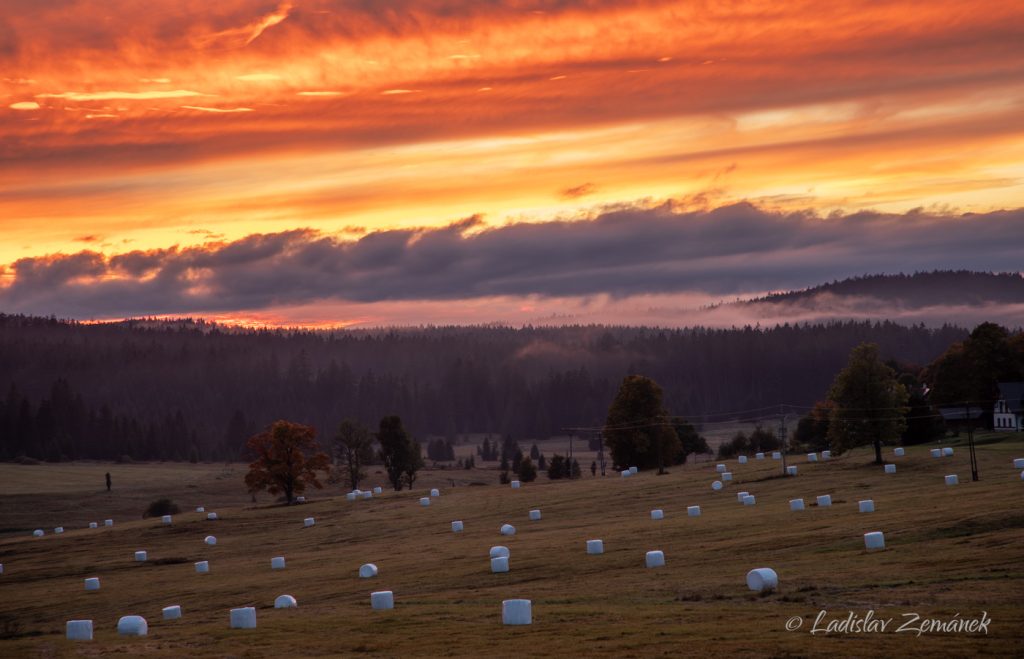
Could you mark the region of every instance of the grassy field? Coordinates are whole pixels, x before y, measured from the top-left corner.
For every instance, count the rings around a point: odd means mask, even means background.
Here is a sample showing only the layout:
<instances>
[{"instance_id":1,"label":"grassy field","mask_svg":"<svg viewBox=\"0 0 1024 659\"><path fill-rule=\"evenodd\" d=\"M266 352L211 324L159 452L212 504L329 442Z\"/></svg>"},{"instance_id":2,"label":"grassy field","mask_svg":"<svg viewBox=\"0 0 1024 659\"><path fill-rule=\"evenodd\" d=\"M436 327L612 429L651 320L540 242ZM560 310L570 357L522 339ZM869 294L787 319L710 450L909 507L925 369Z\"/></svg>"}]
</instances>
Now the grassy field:
<instances>
[{"instance_id":1,"label":"grassy field","mask_svg":"<svg viewBox=\"0 0 1024 659\"><path fill-rule=\"evenodd\" d=\"M0 657L121 656L214 657L369 656L778 656L1020 656L1024 648L1024 483L1010 461L1024 455L1024 438L989 437L978 449L982 481L971 483L966 450L958 445L954 458L930 459L927 446L909 448L895 475L885 475L864 449L823 464L796 458L800 476L780 479L777 461L729 462L736 479L721 492L713 493L714 463L675 469L667 476L585 478L573 483L540 481L515 490L497 485L494 472L430 472L414 492L388 493L371 501L349 502L334 489L313 494L310 503L292 508L270 505L267 495L252 505L241 484L242 465L53 465L0 467L0 525L9 532L0 542ZM991 620L987 633L894 633L906 613L941 619L979 617L984 610ZM810 634L815 618L824 609L827 621L868 614L895 619L884 632ZM149 499L169 494L189 511L200 502L222 516L215 522L191 511L176 516L172 527L139 517ZM501 625L501 600L531 598L534 621L528 628ZM772 594L756 595L745 588L746 571L765 565L778 571L781 586ZM117 618L128 613L145 616L150 624L147 638L117 636ZM95 641L74 642L64 639L64 622L76 618L94 619ZM257 630L229 630L229 608L257 606ZM511 573L490 574L487 550L498 543L511 547ZM397 608L391 611L371 611L369 593L393 589ZM887 550L866 553L863 532L885 531ZM666 552L666 568L644 569L644 553L654 548ZM297 597L299 609L274 610L273 599L284 592ZM180 603L185 617L176 621L161 621L161 607ZM361 580L356 571L366 561L378 564L380 576ZM588 538L603 538L605 555L585 555ZM757 495L757 506L740 506L734 494L743 489ZM416 502L434 484L442 493L428 508ZM876 513L858 514L857 500L874 498ZM82 579L100 576L103 589L87 594ZM804 497L809 509L790 513L788 499ZM517 525L517 535L503 538L497 530L504 521ZM270 558L285 555L288 569L271 572ZM116 520L114 528L82 529L109 516ZM212 573L198 576L192 563L209 559ZM102 475L110 470L116 492L103 492ZM812 505L819 494L832 494L832 508ZM957 472L961 484L947 488L942 476ZM463 519L466 532L451 534L449 522ZM134 563L136 549L148 550L150 562ZM687 505L701 505L703 516L687 517ZM651 508L665 509L665 520L650 520ZM542 509L542 521L527 521L531 508ZM37 525L47 529L44 539L29 536ZM786 631L789 619L799 618L800 630ZM201 540L210 533L220 540L211 548ZM53 536L52 526L63 523L68 532ZM302 527L306 516L316 517L315 527Z\"/></svg>"}]
</instances>

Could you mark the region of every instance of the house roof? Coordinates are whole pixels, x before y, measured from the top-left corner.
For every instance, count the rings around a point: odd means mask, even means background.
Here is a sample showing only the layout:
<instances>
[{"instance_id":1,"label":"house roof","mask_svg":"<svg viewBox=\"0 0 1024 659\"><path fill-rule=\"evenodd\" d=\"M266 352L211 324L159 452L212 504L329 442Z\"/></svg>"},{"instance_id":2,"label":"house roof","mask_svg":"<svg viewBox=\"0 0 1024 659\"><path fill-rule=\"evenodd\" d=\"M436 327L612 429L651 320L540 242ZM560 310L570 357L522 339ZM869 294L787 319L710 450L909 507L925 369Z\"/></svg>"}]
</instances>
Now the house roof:
<instances>
[{"instance_id":1,"label":"house roof","mask_svg":"<svg viewBox=\"0 0 1024 659\"><path fill-rule=\"evenodd\" d=\"M949 421L971 419L977 419L981 417L984 411L983 408L976 406L971 406L968 408L964 406L956 407L940 407L939 411L944 420Z\"/></svg>"},{"instance_id":2,"label":"house roof","mask_svg":"<svg viewBox=\"0 0 1024 659\"><path fill-rule=\"evenodd\" d=\"M998 386L1000 393L1000 398L1005 401L1013 413L1020 414L1024 411L1024 382L1011 382L1007 383L999 383Z\"/></svg>"}]
</instances>

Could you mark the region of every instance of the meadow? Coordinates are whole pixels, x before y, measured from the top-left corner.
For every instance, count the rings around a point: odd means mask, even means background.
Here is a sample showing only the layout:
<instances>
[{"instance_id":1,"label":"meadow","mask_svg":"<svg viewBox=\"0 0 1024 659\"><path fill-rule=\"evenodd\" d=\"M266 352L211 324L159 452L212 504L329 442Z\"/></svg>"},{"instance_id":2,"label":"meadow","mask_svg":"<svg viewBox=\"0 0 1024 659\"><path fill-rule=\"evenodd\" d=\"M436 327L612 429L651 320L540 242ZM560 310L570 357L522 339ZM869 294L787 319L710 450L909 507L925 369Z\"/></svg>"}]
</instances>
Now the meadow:
<instances>
[{"instance_id":1,"label":"meadow","mask_svg":"<svg viewBox=\"0 0 1024 659\"><path fill-rule=\"evenodd\" d=\"M1024 456L1024 437L988 434L978 445L981 481L971 482L966 447L952 439L954 457L929 458L930 445L910 447L903 458L885 457L898 465L896 474L886 475L865 448L818 464L792 455L800 474L783 479L779 461L728 462L735 481L714 493L715 462L673 468L669 475L641 474L551 482L543 476L517 490L498 485L495 470L427 470L412 491L388 492L371 500L347 501L337 485L309 492L307 504L285 507L262 495L253 504L242 483L244 465L114 464L0 465L0 563L0 657L71 657L105 655L178 657L385 656L612 656L616 657L705 656L1014 656L1024 652L1024 482L1011 460ZM979 618L984 611L991 621L985 633L896 633L906 613L942 620ZM893 620L885 631L812 633L821 610L827 612L820 623L868 615ZM501 601L513 597L533 600L532 626L502 626ZM140 516L147 502L168 495L183 508L170 526ZM760 595L746 589L745 574L755 567L772 567L780 577L776 591ZM116 620L127 614L143 615L150 625L147 637L118 637ZM66 641L64 622L82 617L94 620L94 641ZM257 630L228 629L230 608L256 606ZM511 572L491 574L487 550L495 544L511 548ZM374 590L393 590L395 609L371 611L368 595ZM866 552L862 535L876 530L885 532L886 551ZM645 551L663 549L667 566L645 570ZM286 593L297 597L298 609L273 609L274 598ZM181 604L183 619L164 622L161 607ZM361 580L357 569L369 561L380 567L379 577ZM586 555L585 540L603 538L605 554ZM743 489L757 496L756 506L742 506L735 497ZM417 502L432 486L442 491L426 508ZM85 592L83 578L100 576L101 590ZM858 513L857 501L874 499L875 513ZM821 509L813 503L821 494L832 494L833 507ZM803 497L808 509L791 513L788 500ZM287 569L271 571L272 556L286 556ZM208 559L211 573L199 576L192 563ZM193 511L199 505L221 516L214 522ZM516 525L516 536L498 535L502 523ZM114 492L103 490L103 473L114 476ZM943 476L958 473L960 484L946 487ZM451 533L450 521L463 520L465 532ZM149 560L138 564L132 552L145 549ZM686 516L690 505L702 506L701 517ZM649 519L653 508L665 510L665 520ZM542 510L541 521L528 521L530 509ZM386 484L371 471L369 486ZM202 542L210 533L219 539L214 547ZM317 524L305 529L302 519L313 516Z\"/></svg>"}]
</instances>

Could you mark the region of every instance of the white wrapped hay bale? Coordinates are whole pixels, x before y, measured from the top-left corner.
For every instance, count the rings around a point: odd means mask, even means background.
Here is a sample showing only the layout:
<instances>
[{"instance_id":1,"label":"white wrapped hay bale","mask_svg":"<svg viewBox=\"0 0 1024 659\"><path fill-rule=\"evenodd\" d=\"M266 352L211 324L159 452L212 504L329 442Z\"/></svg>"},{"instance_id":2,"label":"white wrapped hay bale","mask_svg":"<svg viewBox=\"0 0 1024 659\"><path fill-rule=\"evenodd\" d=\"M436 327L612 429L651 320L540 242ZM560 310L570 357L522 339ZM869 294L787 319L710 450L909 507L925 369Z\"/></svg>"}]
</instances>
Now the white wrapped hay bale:
<instances>
[{"instance_id":1,"label":"white wrapped hay bale","mask_svg":"<svg viewBox=\"0 0 1024 659\"><path fill-rule=\"evenodd\" d=\"M304 527L311 527L315 525L315 518L311 517L309 517L304 519Z\"/></svg>"},{"instance_id":2,"label":"white wrapped hay bale","mask_svg":"<svg viewBox=\"0 0 1024 659\"><path fill-rule=\"evenodd\" d=\"M862 500L858 502L859 508L859 513L867 513L874 512L875 509L873 500L869 499L870 500Z\"/></svg>"},{"instance_id":3,"label":"white wrapped hay bale","mask_svg":"<svg viewBox=\"0 0 1024 659\"><path fill-rule=\"evenodd\" d=\"M201 574L209 574L209 561L199 561L194 564L196 573Z\"/></svg>"},{"instance_id":4,"label":"white wrapped hay bale","mask_svg":"<svg viewBox=\"0 0 1024 659\"><path fill-rule=\"evenodd\" d=\"M870 532L864 534L864 542L867 550L880 550L885 548L884 534L881 532Z\"/></svg>"},{"instance_id":5,"label":"white wrapped hay bale","mask_svg":"<svg viewBox=\"0 0 1024 659\"><path fill-rule=\"evenodd\" d=\"M896 472L896 465L891 463L889 464L884 465L884 472L887 474L895 474Z\"/></svg>"},{"instance_id":6,"label":"white wrapped hay bale","mask_svg":"<svg viewBox=\"0 0 1024 659\"><path fill-rule=\"evenodd\" d=\"M819 495L816 499L817 507L830 507L832 504L831 495Z\"/></svg>"},{"instance_id":7,"label":"white wrapped hay bale","mask_svg":"<svg viewBox=\"0 0 1024 659\"><path fill-rule=\"evenodd\" d=\"M941 449L937 448L930 450L930 456L933 458L940 458L941 456Z\"/></svg>"},{"instance_id":8,"label":"white wrapped hay bale","mask_svg":"<svg viewBox=\"0 0 1024 659\"><path fill-rule=\"evenodd\" d=\"M1 576L4 572L4 567L2 563L0 563L0 574Z\"/></svg>"},{"instance_id":9,"label":"white wrapped hay bale","mask_svg":"<svg viewBox=\"0 0 1024 659\"><path fill-rule=\"evenodd\" d=\"M162 523L166 525L168 525L172 524L172 516L170 515L163 515L161 519Z\"/></svg>"},{"instance_id":10,"label":"white wrapped hay bale","mask_svg":"<svg viewBox=\"0 0 1024 659\"><path fill-rule=\"evenodd\" d=\"M766 455L762 452L757 452L755 455L755 459L758 460L764 460Z\"/></svg>"},{"instance_id":11,"label":"white wrapped hay bale","mask_svg":"<svg viewBox=\"0 0 1024 659\"><path fill-rule=\"evenodd\" d=\"M218 514L215 512L209 512L211 513L207 513L207 520L212 520L210 521L218 520Z\"/></svg>"},{"instance_id":12,"label":"white wrapped hay bale","mask_svg":"<svg viewBox=\"0 0 1024 659\"><path fill-rule=\"evenodd\" d=\"M692 506L688 506L687 511L688 516L696 517L701 515L701 509L699 505Z\"/></svg>"},{"instance_id":13,"label":"white wrapped hay bale","mask_svg":"<svg viewBox=\"0 0 1024 659\"><path fill-rule=\"evenodd\" d=\"M271 562L271 570L281 570L286 568L286 561L285 557L281 556L272 557Z\"/></svg>"},{"instance_id":14,"label":"white wrapped hay bale","mask_svg":"<svg viewBox=\"0 0 1024 659\"><path fill-rule=\"evenodd\" d=\"M945 483L947 486L954 485L958 484L958 476L955 474L945 475Z\"/></svg>"},{"instance_id":15,"label":"white wrapped hay bale","mask_svg":"<svg viewBox=\"0 0 1024 659\"><path fill-rule=\"evenodd\" d=\"M98 527L98 523L96 522L90 522L89 524L89 528L92 529L97 529Z\"/></svg>"},{"instance_id":16,"label":"white wrapped hay bale","mask_svg":"<svg viewBox=\"0 0 1024 659\"><path fill-rule=\"evenodd\" d=\"M663 551L659 550L654 550L652 551L648 551L645 556L645 564L647 568L653 568L665 566L665 557Z\"/></svg>"},{"instance_id":17,"label":"white wrapped hay bale","mask_svg":"<svg viewBox=\"0 0 1024 659\"><path fill-rule=\"evenodd\" d=\"M807 453L807 461L810 462L816 462L818 461L818 457L817 453Z\"/></svg>"},{"instance_id":18,"label":"white wrapped hay bale","mask_svg":"<svg viewBox=\"0 0 1024 659\"><path fill-rule=\"evenodd\" d=\"M721 475L721 480L724 482L729 482L733 480L733 476L731 472L723 472Z\"/></svg>"},{"instance_id":19,"label":"white wrapped hay bale","mask_svg":"<svg viewBox=\"0 0 1024 659\"><path fill-rule=\"evenodd\" d=\"M941 455L944 457L952 457L954 454L954 449L951 447L943 447L942 450Z\"/></svg>"},{"instance_id":20,"label":"white wrapped hay bale","mask_svg":"<svg viewBox=\"0 0 1024 659\"><path fill-rule=\"evenodd\" d=\"M257 627L256 610L254 607L242 607L230 609L230 629L253 629Z\"/></svg>"},{"instance_id":21,"label":"white wrapped hay bale","mask_svg":"<svg viewBox=\"0 0 1024 659\"><path fill-rule=\"evenodd\" d=\"M777 451L773 452L771 456L773 460L781 460L782 457L781 452Z\"/></svg>"},{"instance_id":22,"label":"white wrapped hay bale","mask_svg":"<svg viewBox=\"0 0 1024 659\"><path fill-rule=\"evenodd\" d=\"M749 589L756 592L769 592L778 587L778 576L774 569L768 568L755 568L747 573L746 578L746 582Z\"/></svg>"},{"instance_id":23,"label":"white wrapped hay bale","mask_svg":"<svg viewBox=\"0 0 1024 659\"><path fill-rule=\"evenodd\" d=\"M33 536L36 537L42 537L45 535L45 531L42 529L37 529L33 531Z\"/></svg>"},{"instance_id":24,"label":"white wrapped hay bale","mask_svg":"<svg viewBox=\"0 0 1024 659\"><path fill-rule=\"evenodd\" d=\"M117 624L117 631L119 635L126 636L146 636L148 633L148 623L142 616L134 615L129 615L120 617Z\"/></svg>"},{"instance_id":25,"label":"white wrapped hay bale","mask_svg":"<svg viewBox=\"0 0 1024 659\"><path fill-rule=\"evenodd\" d=\"M738 463L741 464L746 464L748 463L748 459L746 455L742 455L738 457Z\"/></svg>"},{"instance_id":26,"label":"white wrapped hay bale","mask_svg":"<svg viewBox=\"0 0 1024 659\"><path fill-rule=\"evenodd\" d=\"M504 573L509 572L509 561L510 557L506 556L501 556L490 559L492 573Z\"/></svg>"},{"instance_id":27,"label":"white wrapped hay bale","mask_svg":"<svg viewBox=\"0 0 1024 659\"><path fill-rule=\"evenodd\" d=\"M804 500L801 498L789 500L790 510L793 511L801 511L805 510Z\"/></svg>"},{"instance_id":28,"label":"white wrapped hay bale","mask_svg":"<svg viewBox=\"0 0 1024 659\"><path fill-rule=\"evenodd\" d=\"M456 520L451 522L451 528L452 532L459 533L464 530L464 526L462 520Z\"/></svg>"},{"instance_id":29,"label":"white wrapped hay bale","mask_svg":"<svg viewBox=\"0 0 1024 659\"><path fill-rule=\"evenodd\" d=\"M217 544L217 539L215 536L209 535L204 538L205 545L206 544L212 546Z\"/></svg>"},{"instance_id":30,"label":"white wrapped hay bale","mask_svg":"<svg viewBox=\"0 0 1024 659\"><path fill-rule=\"evenodd\" d=\"M532 521L538 521L542 519L541 511L539 509L529 510L529 519Z\"/></svg>"},{"instance_id":31,"label":"white wrapped hay bale","mask_svg":"<svg viewBox=\"0 0 1024 659\"><path fill-rule=\"evenodd\" d=\"M586 546L587 554L593 555L604 554L603 540L599 539L592 539L586 541Z\"/></svg>"},{"instance_id":32,"label":"white wrapped hay bale","mask_svg":"<svg viewBox=\"0 0 1024 659\"><path fill-rule=\"evenodd\" d=\"M636 466L631 466L630 465L629 470L632 475L634 475L638 473L638 467Z\"/></svg>"},{"instance_id":33,"label":"white wrapped hay bale","mask_svg":"<svg viewBox=\"0 0 1024 659\"><path fill-rule=\"evenodd\" d=\"M1018 458L1013 460L1013 465L1015 469L1024 469L1024 458Z\"/></svg>"},{"instance_id":34,"label":"white wrapped hay bale","mask_svg":"<svg viewBox=\"0 0 1024 659\"><path fill-rule=\"evenodd\" d=\"M362 492L362 498L365 500L371 499L373 498L373 494L371 491L367 490Z\"/></svg>"},{"instance_id":35,"label":"white wrapped hay bale","mask_svg":"<svg viewBox=\"0 0 1024 659\"><path fill-rule=\"evenodd\" d=\"M511 482L511 488L514 489L520 489L521 485L519 480L514 480L512 481Z\"/></svg>"},{"instance_id":36,"label":"white wrapped hay bale","mask_svg":"<svg viewBox=\"0 0 1024 659\"><path fill-rule=\"evenodd\" d=\"M737 493L737 502L741 503L743 502L743 498L749 494L749 492L747 491L742 491Z\"/></svg>"},{"instance_id":37,"label":"white wrapped hay bale","mask_svg":"<svg viewBox=\"0 0 1024 659\"><path fill-rule=\"evenodd\" d=\"M356 500L358 495L354 492L350 492L346 494L346 499L349 501L354 501Z\"/></svg>"},{"instance_id":38,"label":"white wrapped hay bale","mask_svg":"<svg viewBox=\"0 0 1024 659\"><path fill-rule=\"evenodd\" d=\"M430 505L430 498L428 497L423 497L419 499L419 502L421 506L426 507Z\"/></svg>"},{"instance_id":39,"label":"white wrapped hay bale","mask_svg":"<svg viewBox=\"0 0 1024 659\"><path fill-rule=\"evenodd\" d=\"M162 612L162 616L164 620L171 620L180 619L182 616L181 605L170 605L172 606L163 607Z\"/></svg>"},{"instance_id":40,"label":"white wrapped hay bale","mask_svg":"<svg viewBox=\"0 0 1024 659\"><path fill-rule=\"evenodd\" d=\"M359 489L355 489L354 488L353 493L356 497L357 498L361 497L363 493L363 491Z\"/></svg>"},{"instance_id":41,"label":"white wrapped hay bale","mask_svg":"<svg viewBox=\"0 0 1024 659\"><path fill-rule=\"evenodd\" d=\"M791 465L786 467L786 472L788 476L796 476L798 472L798 468L794 465Z\"/></svg>"},{"instance_id":42,"label":"white wrapped hay bale","mask_svg":"<svg viewBox=\"0 0 1024 659\"><path fill-rule=\"evenodd\" d=\"M201 506L199 506L195 509L196 513L204 513L205 511L205 507Z\"/></svg>"},{"instance_id":43,"label":"white wrapped hay bale","mask_svg":"<svg viewBox=\"0 0 1024 659\"><path fill-rule=\"evenodd\" d=\"M662 509L654 509L650 511L650 518L653 520L660 520L664 518L664 513Z\"/></svg>"},{"instance_id":44,"label":"white wrapped hay bale","mask_svg":"<svg viewBox=\"0 0 1024 659\"><path fill-rule=\"evenodd\" d=\"M727 471L727 467L724 463L720 463L716 465L716 471L719 473L723 473Z\"/></svg>"},{"instance_id":45,"label":"white wrapped hay bale","mask_svg":"<svg viewBox=\"0 0 1024 659\"><path fill-rule=\"evenodd\" d=\"M360 578L370 578L378 576L378 569L376 565L372 563L368 563L362 565L359 569L359 574Z\"/></svg>"},{"instance_id":46,"label":"white wrapped hay bale","mask_svg":"<svg viewBox=\"0 0 1024 659\"><path fill-rule=\"evenodd\" d=\"M388 610L394 608L394 597L392 591L377 591L371 593L371 607L375 610Z\"/></svg>"},{"instance_id":47,"label":"white wrapped hay bale","mask_svg":"<svg viewBox=\"0 0 1024 659\"><path fill-rule=\"evenodd\" d=\"M756 499L754 495L747 494L743 499L743 504L746 506L752 506L756 504Z\"/></svg>"},{"instance_id":48,"label":"white wrapped hay bale","mask_svg":"<svg viewBox=\"0 0 1024 659\"><path fill-rule=\"evenodd\" d=\"M829 450L823 450L821 453L821 457L823 461L826 461L831 459L831 451Z\"/></svg>"},{"instance_id":49,"label":"white wrapped hay bale","mask_svg":"<svg viewBox=\"0 0 1024 659\"><path fill-rule=\"evenodd\" d=\"M1024 471L1022 471L1020 475L1021 480L1024 480Z\"/></svg>"},{"instance_id":50,"label":"white wrapped hay bale","mask_svg":"<svg viewBox=\"0 0 1024 659\"><path fill-rule=\"evenodd\" d=\"M632 475L632 473L627 469L623 470L619 473L622 478L626 478Z\"/></svg>"},{"instance_id":51,"label":"white wrapped hay bale","mask_svg":"<svg viewBox=\"0 0 1024 659\"><path fill-rule=\"evenodd\" d=\"M501 556L510 556L510 551L508 547L502 546L492 546L489 551L489 557L493 558Z\"/></svg>"},{"instance_id":52,"label":"white wrapped hay bale","mask_svg":"<svg viewBox=\"0 0 1024 659\"><path fill-rule=\"evenodd\" d=\"M274 605L274 609L297 608L297 601L292 595L282 594L275 599Z\"/></svg>"},{"instance_id":53,"label":"white wrapped hay bale","mask_svg":"<svg viewBox=\"0 0 1024 659\"><path fill-rule=\"evenodd\" d=\"M139 550L134 552L135 561L139 562L143 562L147 561L148 556L147 551L143 550Z\"/></svg>"},{"instance_id":54,"label":"white wrapped hay bale","mask_svg":"<svg viewBox=\"0 0 1024 659\"><path fill-rule=\"evenodd\" d=\"M375 495L381 495L383 490L381 486L376 486L372 489L372 493Z\"/></svg>"},{"instance_id":55,"label":"white wrapped hay bale","mask_svg":"<svg viewBox=\"0 0 1024 659\"><path fill-rule=\"evenodd\" d=\"M509 524L503 524L500 529L501 535L510 536L515 535L516 531L515 527Z\"/></svg>"},{"instance_id":56,"label":"white wrapped hay bale","mask_svg":"<svg viewBox=\"0 0 1024 659\"><path fill-rule=\"evenodd\" d=\"M84 578L84 587L86 591L98 591L100 588L100 579L97 577L93 577L89 578Z\"/></svg>"},{"instance_id":57,"label":"white wrapped hay bale","mask_svg":"<svg viewBox=\"0 0 1024 659\"><path fill-rule=\"evenodd\" d=\"M306 503L306 499L305 496L300 496L296 497L295 502L300 504L305 503Z\"/></svg>"},{"instance_id":58,"label":"white wrapped hay bale","mask_svg":"<svg viewBox=\"0 0 1024 659\"><path fill-rule=\"evenodd\" d=\"M711 486L714 491L718 491L722 489L723 485L723 484L720 480L716 480L712 482Z\"/></svg>"},{"instance_id":59,"label":"white wrapped hay bale","mask_svg":"<svg viewBox=\"0 0 1024 659\"><path fill-rule=\"evenodd\" d=\"M108 519L104 520L104 525L107 527L111 527L115 524L114 523L112 519Z\"/></svg>"},{"instance_id":60,"label":"white wrapped hay bale","mask_svg":"<svg viewBox=\"0 0 1024 659\"><path fill-rule=\"evenodd\" d=\"M64 532L64 528L60 526L56 527L55 526L54 533L57 534L61 534Z\"/></svg>"},{"instance_id":61,"label":"white wrapped hay bale","mask_svg":"<svg viewBox=\"0 0 1024 659\"><path fill-rule=\"evenodd\" d=\"M93 640L93 621L89 619L87 620L68 620L66 623L66 638L69 640Z\"/></svg>"},{"instance_id":62,"label":"white wrapped hay bale","mask_svg":"<svg viewBox=\"0 0 1024 659\"><path fill-rule=\"evenodd\" d=\"M905 455L905 449L902 447L898 447L894 448L893 453L895 457L904 457Z\"/></svg>"},{"instance_id":63,"label":"white wrapped hay bale","mask_svg":"<svg viewBox=\"0 0 1024 659\"><path fill-rule=\"evenodd\" d=\"M504 625L528 625L532 624L532 604L531 600L523 599L511 599L502 601L502 619Z\"/></svg>"},{"instance_id":64,"label":"white wrapped hay bale","mask_svg":"<svg viewBox=\"0 0 1024 659\"><path fill-rule=\"evenodd\" d=\"M434 488L430 490L430 496L433 497L439 497L440 493L438 488Z\"/></svg>"}]
</instances>

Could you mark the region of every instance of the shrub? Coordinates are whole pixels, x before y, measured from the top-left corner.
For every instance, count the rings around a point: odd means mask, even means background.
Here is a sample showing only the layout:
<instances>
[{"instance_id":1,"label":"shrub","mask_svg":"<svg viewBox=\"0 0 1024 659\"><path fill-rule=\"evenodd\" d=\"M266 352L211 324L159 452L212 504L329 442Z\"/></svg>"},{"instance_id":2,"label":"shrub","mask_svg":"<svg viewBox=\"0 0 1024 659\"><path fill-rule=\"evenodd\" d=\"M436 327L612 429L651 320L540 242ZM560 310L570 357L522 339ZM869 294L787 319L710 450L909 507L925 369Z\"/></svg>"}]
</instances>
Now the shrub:
<instances>
[{"instance_id":1,"label":"shrub","mask_svg":"<svg viewBox=\"0 0 1024 659\"><path fill-rule=\"evenodd\" d=\"M521 481L526 483L534 481L537 476L537 470L532 461L528 456L521 461L518 474Z\"/></svg>"},{"instance_id":2,"label":"shrub","mask_svg":"<svg viewBox=\"0 0 1024 659\"><path fill-rule=\"evenodd\" d=\"M163 498L152 501L143 515L144 518L151 517L161 517L165 515L177 514L180 513L180 508L171 500L167 498Z\"/></svg>"}]
</instances>

